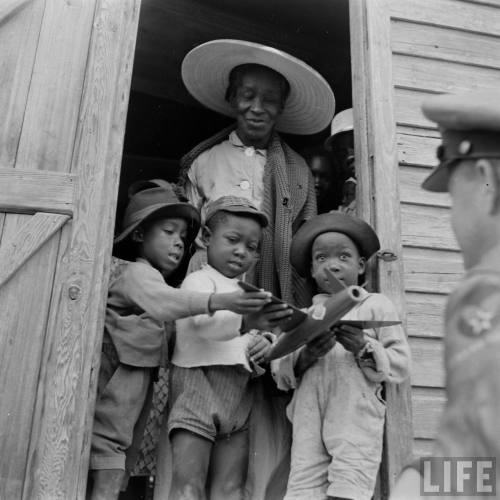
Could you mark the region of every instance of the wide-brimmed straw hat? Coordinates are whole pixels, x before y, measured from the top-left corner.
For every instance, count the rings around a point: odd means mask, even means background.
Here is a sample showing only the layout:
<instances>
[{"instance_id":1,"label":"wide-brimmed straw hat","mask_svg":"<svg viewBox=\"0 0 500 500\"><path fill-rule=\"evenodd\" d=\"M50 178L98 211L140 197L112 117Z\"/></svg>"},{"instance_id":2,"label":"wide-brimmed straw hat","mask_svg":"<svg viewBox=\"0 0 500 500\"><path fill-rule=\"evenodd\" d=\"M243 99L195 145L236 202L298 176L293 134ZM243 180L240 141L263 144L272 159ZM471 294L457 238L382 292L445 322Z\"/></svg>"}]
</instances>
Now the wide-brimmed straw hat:
<instances>
[{"instance_id":1,"label":"wide-brimmed straw hat","mask_svg":"<svg viewBox=\"0 0 500 500\"><path fill-rule=\"evenodd\" d=\"M329 125L335 110L335 100L333 92L326 80L314 69L302 61L284 52L268 46L242 40L222 39L208 42L195 47L185 57L182 64L182 79L192 96L209 108L225 115L235 117L234 111L225 98L231 70L237 66L244 64L259 64L272 69L285 77L290 86L290 93L286 101L284 110L277 120L275 129L287 133L306 135L320 132Z\"/></svg>"},{"instance_id":2,"label":"wide-brimmed straw hat","mask_svg":"<svg viewBox=\"0 0 500 500\"><path fill-rule=\"evenodd\" d=\"M134 245L129 237L136 228L141 224L149 220L161 218L180 218L186 220L188 228L186 240L186 246L191 244L198 232L200 227L200 215L198 210L190 204L185 202L180 202L174 190L170 184L165 181L165 185L144 189L134 193L133 190L123 218L121 233L114 239L114 255L127 260L132 260L135 258L134 251Z\"/></svg>"},{"instance_id":3,"label":"wide-brimmed straw hat","mask_svg":"<svg viewBox=\"0 0 500 500\"><path fill-rule=\"evenodd\" d=\"M378 237L372 227L368 223L357 217L336 211L319 215L310 219L301 226L293 238L290 253L290 258L292 264L301 276L309 276L311 264L311 251L314 240L321 234L329 232L336 232L345 234L355 243L361 256L368 259L381 248Z\"/></svg>"}]
</instances>

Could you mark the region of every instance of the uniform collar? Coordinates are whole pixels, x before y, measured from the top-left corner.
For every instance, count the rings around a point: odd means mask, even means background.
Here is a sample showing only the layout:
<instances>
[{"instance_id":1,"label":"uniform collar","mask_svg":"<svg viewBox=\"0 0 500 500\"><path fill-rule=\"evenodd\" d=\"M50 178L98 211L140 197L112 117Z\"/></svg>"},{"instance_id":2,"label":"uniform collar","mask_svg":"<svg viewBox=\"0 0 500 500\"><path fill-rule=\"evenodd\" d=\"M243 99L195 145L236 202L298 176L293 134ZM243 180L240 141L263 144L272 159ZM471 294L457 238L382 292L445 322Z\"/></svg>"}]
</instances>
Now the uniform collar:
<instances>
[{"instance_id":1,"label":"uniform collar","mask_svg":"<svg viewBox=\"0 0 500 500\"><path fill-rule=\"evenodd\" d=\"M232 131L229 136L229 142L234 146L241 149L254 151L258 154L264 157L267 157L267 150L265 149L257 149L252 146L246 146L243 144L236 131Z\"/></svg>"}]
</instances>

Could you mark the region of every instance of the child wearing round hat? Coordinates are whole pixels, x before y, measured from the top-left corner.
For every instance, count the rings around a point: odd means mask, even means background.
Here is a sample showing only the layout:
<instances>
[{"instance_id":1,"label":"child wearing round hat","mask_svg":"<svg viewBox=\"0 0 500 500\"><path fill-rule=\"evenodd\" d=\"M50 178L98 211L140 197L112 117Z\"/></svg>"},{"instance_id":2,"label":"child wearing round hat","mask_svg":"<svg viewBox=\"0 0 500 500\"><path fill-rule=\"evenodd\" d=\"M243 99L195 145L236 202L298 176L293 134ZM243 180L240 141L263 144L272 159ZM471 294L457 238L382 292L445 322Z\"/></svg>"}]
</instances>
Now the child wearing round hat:
<instances>
[{"instance_id":1,"label":"child wearing round hat","mask_svg":"<svg viewBox=\"0 0 500 500\"><path fill-rule=\"evenodd\" d=\"M247 472L249 456L248 422L253 403L251 379L265 372L260 366L271 347L270 338L258 330L254 330L242 315L228 311L219 311L212 315L202 314L178 320L176 345L172 358L170 411L168 419L168 433L172 448L173 476L169 499L199 499L206 498L207 487L209 498L242 498ZM224 196L208 205L203 237L207 248L207 264L199 270L187 275L181 287L181 291L233 292L239 289L238 280L252 265L257 257L263 228L267 225L267 217L245 198Z\"/></svg>"},{"instance_id":2,"label":"child wearing round hat","mask_svg":"<svg viewBox=\"0 0 500 500\"><path fill-rule=\"evenodd\" d=\"M371 499L381 458L385 415L385 404L382 394L382 382L400 382L407 377L410 363L409 346L400 325L363 330L345 325L326 332L310 343L287 356L273 362L273 369L279 386L284 389L296 389L287 411L293 426L291 467L286 496L286 500L307 498L322 499L331 498L361 500ZM292 243L291 261L300 274L314 281L317 292L307 313L314 315L331 295L332 288L325 270L329 271L346 286L357 285L365 270L366 262L379 248L378 236L366 222L343 213L334 212L319 215L305 223L298 231ZM397 313L391 301L382 294L370 293L362 289L362 300L342 319L357 320L397 320Z\"/></svg>"},{"instance_id":3,"label":"child wearing round hat","mask_svg":"<svg viewBox=\"0 0 500 500\"><path fill-rule=\"evenodd\" d=\"M198 232L200 221L199 212L188 203L180 202L171 185L152 186L132 193L123 220L122 231L114 240L114 255L130 261L110 285L108 293L96 405L91 443L90 468L93 478L91 500L117 499L127 469L133 466L128 455L135 435L142 431L149 404L154 374L159 365L164 345L165 323L187 316L227 309L239 314L257 311L270 300L265 292L251 293L236 290L220 293L180 290L169 285L168 281L180 264L187 248Z\"/></svg>"}]
</instances>

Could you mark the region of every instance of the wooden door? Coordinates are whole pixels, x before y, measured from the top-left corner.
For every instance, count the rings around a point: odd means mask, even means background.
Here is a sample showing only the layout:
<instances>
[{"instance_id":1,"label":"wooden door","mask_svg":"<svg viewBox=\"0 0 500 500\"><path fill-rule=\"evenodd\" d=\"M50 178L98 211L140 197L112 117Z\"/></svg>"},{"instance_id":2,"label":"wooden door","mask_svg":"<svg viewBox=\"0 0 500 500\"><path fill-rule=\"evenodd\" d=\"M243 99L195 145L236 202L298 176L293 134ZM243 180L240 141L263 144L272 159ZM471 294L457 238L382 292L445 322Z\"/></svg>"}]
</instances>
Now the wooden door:
<instances>
[{"instance_id":1,"label":"wooden door","mask_svg":"<svg viewBox=\"0 0 500 500\"><path fill-rule=\"evenodd\" d=\"M89 437L94 401L119 174L140 0L5 0L0 7L0 402L0 499L83 499L88 465Z\"/></svg>"}]
</instances>

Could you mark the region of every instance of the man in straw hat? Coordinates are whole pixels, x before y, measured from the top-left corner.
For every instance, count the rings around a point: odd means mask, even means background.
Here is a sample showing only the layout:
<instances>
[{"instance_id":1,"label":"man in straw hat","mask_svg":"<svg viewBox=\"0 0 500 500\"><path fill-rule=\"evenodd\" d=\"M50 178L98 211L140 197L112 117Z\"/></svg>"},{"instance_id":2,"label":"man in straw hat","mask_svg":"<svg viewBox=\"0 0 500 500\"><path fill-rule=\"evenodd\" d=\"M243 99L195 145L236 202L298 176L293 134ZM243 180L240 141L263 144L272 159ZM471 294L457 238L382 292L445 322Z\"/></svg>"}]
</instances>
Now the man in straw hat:
<instances>
[{"instance_id":1,"label":"man in straw hat","mask_svg":"<svg viewBox=\"0 0 500 500\"><path fill-rule=\"evenodd\" d=\"M316 203L313 179L305 160L282 140L278 132L309 135L319 132L328 126L334 114L335 100L330 86L320 74L304 62L275 48L240 40L214 40L196 47L186 55L182 64L182 78L187 89L197 100L212 110L234 118L235 124L198 145L182 158L180 181L192 203L199 208L204 219L207 204L225 194L247 198L266 214L269 224L264 230L260 253L261 257L247 279L287 301L301 305L309 304L310 296L298 275L293 275L289 262L289 250L292 237L302 222L316 214ZM290 433L284 410L287 402L283 396L267 397L257 395L252 419L258 414L263 418L250 424L257 434L251 432L252 461L249 473L253 498L263 497L270 476L280 462L283 480L273 480L273 485L280 485L282 495L286 487ZM270 318L278 321L292 312L287 308L276 310ZM203 252L197 252L191 262L191 269L196 269L204 259ZM268 387L274 383L268 378Z\"/></svg>"},{"instance_id":2,"label":"man in straw hat","mask_svg":"<svg viewBox=\"0 0 500 500\"><path fill-rule=\"evenodd\" d=\"M437 123L441 129L443 141L438 150L439 165L423 183L423 189L436 192L449 192L452 200L451 219L452 227L463 254L466 276L448 300L445 321L445 360L447 401L431 460L421 459L404 470L392 494L392 499L433 498L442 497L443 493L466 498L498 497L500 493L500 322L500 92L492 91L456 96L448 95L438 96L424 104L423 111L427 118ZM446 467L444 460L447 456L450 460ZM447 466L449 472L447 482L445 472Z\"/></svg>"}]
</instances>

